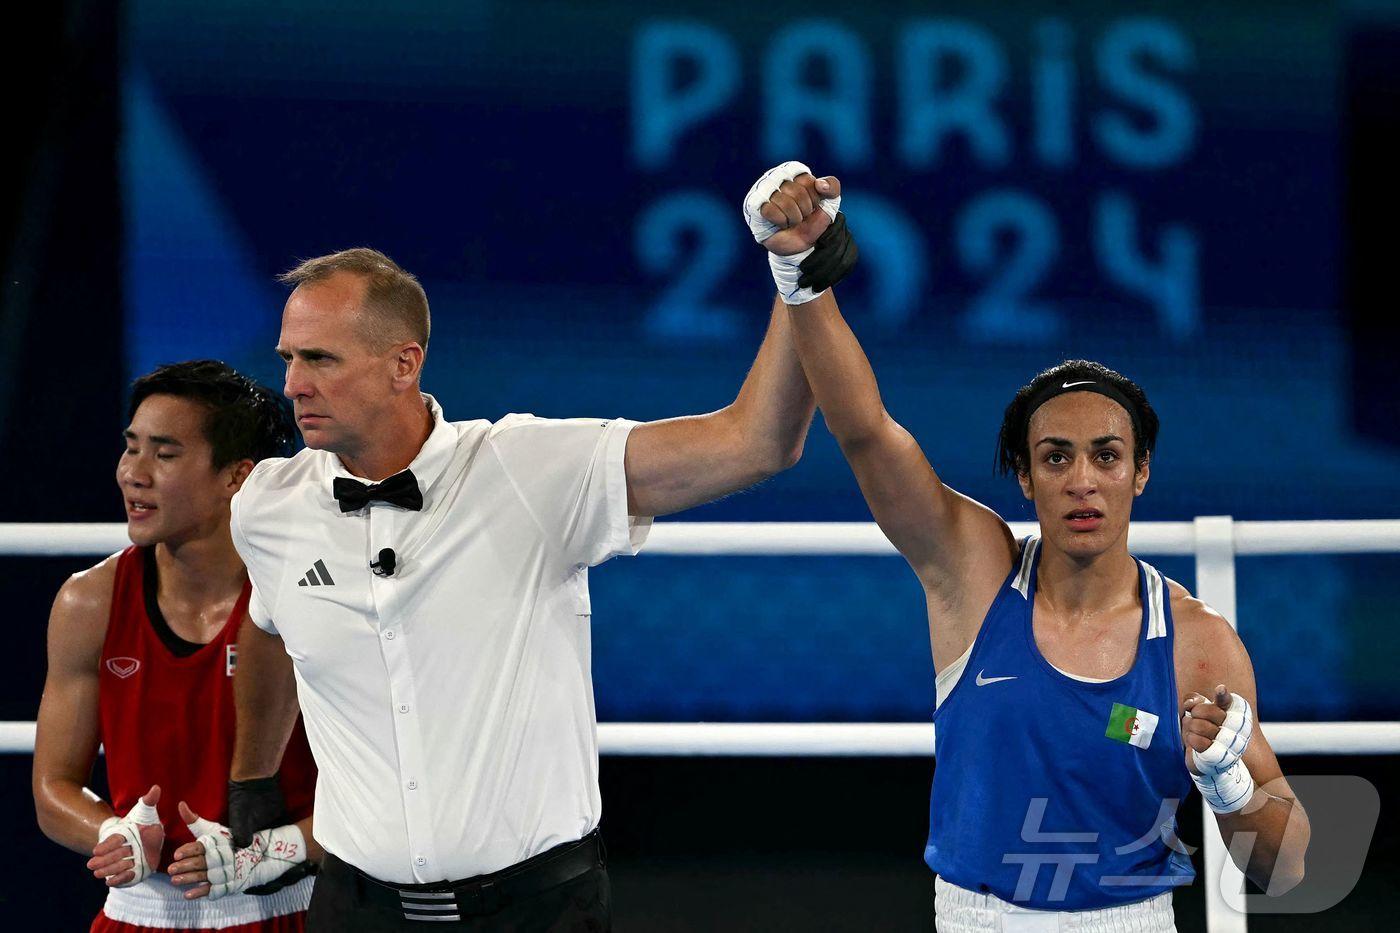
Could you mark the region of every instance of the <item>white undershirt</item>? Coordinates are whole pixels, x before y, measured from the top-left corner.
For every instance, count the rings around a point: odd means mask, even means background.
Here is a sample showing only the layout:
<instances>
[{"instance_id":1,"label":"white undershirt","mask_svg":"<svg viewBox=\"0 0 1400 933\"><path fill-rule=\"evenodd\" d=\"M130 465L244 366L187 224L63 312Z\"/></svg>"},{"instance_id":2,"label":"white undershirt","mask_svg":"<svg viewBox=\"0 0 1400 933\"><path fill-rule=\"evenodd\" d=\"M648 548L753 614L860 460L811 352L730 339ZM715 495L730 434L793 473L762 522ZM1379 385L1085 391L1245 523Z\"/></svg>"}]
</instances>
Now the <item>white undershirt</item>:
<instances>
[{"instance_id":1,"label":"white undershirt","mask_svg":"<svg viewBox=\"0 0 1400 933\"><path fill-rule=\"evenodd\" d=\"M1056 671L1074 680L1087 683L1104 683L1117 678L1095 678L1071 673L1063 670L1052 664Z\"/></svg>"},{"instance_id":2,"label":"white undershirt","mask_svg":"<svg viewBox=\"0 0 1400 933\"><path fill-rule=\"evenodd\" d=\"M973 645L969 645L968 649L956 660L936 676L936 706L940 707L956 685L966 667L972 651ZM1077 681L1088 683L1104 683L1117 678L1096 678L1074 674L1059 668L1052 664L1055 670L1067 677Z\"/></svg>"}]
</instances>

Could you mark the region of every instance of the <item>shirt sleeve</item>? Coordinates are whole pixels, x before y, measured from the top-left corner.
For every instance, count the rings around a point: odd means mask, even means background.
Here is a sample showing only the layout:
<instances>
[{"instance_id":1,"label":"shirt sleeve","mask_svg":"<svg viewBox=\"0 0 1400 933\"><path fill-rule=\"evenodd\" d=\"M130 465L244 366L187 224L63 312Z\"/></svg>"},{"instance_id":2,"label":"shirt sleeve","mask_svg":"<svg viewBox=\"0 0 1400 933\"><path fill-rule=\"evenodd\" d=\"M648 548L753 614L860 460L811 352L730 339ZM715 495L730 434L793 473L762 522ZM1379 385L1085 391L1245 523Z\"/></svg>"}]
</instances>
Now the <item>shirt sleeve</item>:
<instances>
[{"instance_id":1,"label":"shirt sleeve","mask_svg":"<svg viewBox=\"0 0 1400 933\"><path fill-rule=\"evenodd\" d=\"M509 480L545 534L557 543L569 564L594 566L618 555L633 555L640 549L650 528L651 520L627 515L627 483L624 463L627 439L637 422L620 419L542 419L527 415L509 415L494 427L489 442Z\"/></svg>"},{"instance_id":2,"label":"shirt sleeve","mask_svg":"<svg viewBox=\"0 0 1400 933\"><path fill-rule=\"evenodd\" d=\"M233 544L246 568L252 587L248 608L249 615L255 625L269 634L278 635L277 630L273 622L271 610L261 595L258 583L258 575L255 571L255 555L243 532L241 525L241 514L243 506L250 491L246 480L244 485L234 496L231 502L230 521L230 531Z\"/></svg>"}]
</instances>

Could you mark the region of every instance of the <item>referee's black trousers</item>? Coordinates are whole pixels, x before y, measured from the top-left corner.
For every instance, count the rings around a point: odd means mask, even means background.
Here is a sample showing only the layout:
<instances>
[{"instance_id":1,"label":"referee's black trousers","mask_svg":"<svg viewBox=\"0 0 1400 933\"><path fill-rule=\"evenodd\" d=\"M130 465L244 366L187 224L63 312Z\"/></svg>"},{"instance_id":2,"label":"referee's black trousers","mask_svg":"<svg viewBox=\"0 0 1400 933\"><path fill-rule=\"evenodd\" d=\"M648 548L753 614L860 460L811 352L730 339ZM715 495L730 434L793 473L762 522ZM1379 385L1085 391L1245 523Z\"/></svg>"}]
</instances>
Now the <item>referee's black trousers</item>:
<instances>
[{"instance_id":1,"label":"referee's black trousers","mask_svg":"<svg viewBox=\"0 0 1400 933\"><path fill-rule=\"evenodd\" d=\"M505 904L490 912L463 916L459 920L412 921L383 898L383 892L372 889L377 885L328 852L316 880L308 914L307 933L432 933L436 931L470 931L484 933L611 933L610 884L605 860L571 880Z\"/></svg>"}]
</instances>

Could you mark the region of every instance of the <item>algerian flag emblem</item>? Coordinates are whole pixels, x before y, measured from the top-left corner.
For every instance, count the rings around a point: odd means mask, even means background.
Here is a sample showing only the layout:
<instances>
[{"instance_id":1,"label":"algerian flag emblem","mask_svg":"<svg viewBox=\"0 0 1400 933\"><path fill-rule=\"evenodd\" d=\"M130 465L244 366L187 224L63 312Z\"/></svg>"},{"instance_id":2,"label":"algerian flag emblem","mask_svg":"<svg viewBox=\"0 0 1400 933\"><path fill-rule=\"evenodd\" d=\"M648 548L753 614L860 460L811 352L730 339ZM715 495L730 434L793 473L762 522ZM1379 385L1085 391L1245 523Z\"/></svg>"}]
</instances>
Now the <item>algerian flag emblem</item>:
<instances>
[{"instance_id":1,"label":"algerian flag emblem","mask_svg":"<svg viewBox=\"0 0 1400 933\"><path fill-rule=\"evenodd\" d=\"M1109 738L1141 748L1148 748L1158 723L1158 717L1151 713L1118 703L1114 703L1105 735Z\"/></svg>"}]
</instances>

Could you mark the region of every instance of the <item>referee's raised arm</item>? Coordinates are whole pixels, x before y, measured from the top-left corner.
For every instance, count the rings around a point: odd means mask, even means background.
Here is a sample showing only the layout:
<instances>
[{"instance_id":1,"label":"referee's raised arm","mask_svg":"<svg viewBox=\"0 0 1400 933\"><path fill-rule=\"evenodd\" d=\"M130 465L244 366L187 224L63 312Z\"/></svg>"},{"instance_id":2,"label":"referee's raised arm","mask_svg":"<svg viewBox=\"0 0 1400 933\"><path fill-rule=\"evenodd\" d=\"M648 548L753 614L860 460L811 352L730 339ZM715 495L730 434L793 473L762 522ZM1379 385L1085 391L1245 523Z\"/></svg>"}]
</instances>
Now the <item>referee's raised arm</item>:
<instances>
[{"instance_id":1,"label":"referee's raised arm","mask_svg":"<svg viewBox=\"0 0 1400 933\"><path fill-rule=\"evenodd\" d=\"M661 516L709 502L750 486L794 465L800 457L816 406L796 355L790 321L781 301L775 300L767 333L754 362L734 402L720 410L706 414L644 423L632 430L625 458L629 514L640 516Z\"/></svg>"}]
</instances>

